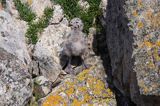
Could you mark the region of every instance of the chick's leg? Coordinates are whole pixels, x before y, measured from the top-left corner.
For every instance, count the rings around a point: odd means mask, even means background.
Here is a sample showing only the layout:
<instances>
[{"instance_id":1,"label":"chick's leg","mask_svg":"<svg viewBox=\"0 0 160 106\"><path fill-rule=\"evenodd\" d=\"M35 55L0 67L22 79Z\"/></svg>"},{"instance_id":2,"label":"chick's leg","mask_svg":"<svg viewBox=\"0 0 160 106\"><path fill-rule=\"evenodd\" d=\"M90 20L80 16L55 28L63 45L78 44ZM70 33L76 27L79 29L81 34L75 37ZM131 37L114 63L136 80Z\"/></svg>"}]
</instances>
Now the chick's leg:
<instances>
[{"instance_id":1,"label":"chick's leg","mask_svg":"<svg viewBox=\"0 0 160 106\"><path fill-rule=\"evenodd\" d=\"M84 56L81 56L82 60L82 65L84 69L87 69L89 67L85 64L84 60L85 60Z\"/></svg>"},{"instance_id":2,"label":"chick's leg","mask_svg":"<svg viewBox=\"0 0 160 106\"><path fill-rule=\"evenodd\" d=\"M65 70L66 73L71 74L73 73L73 68L72 70L71 63L72 57L69 57L69 61L67 66Z\"/></svg>"}]
</instances>

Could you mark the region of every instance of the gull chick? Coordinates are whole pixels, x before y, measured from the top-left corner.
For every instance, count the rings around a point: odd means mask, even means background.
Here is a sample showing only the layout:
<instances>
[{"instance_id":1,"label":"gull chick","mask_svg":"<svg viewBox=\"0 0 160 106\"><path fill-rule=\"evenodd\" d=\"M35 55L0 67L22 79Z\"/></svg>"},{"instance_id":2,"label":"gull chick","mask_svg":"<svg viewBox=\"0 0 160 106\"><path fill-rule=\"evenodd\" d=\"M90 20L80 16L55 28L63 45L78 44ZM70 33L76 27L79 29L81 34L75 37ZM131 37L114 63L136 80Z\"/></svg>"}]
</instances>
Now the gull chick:
<instances>
[{"instance_id":1,"label":"gull chick","mask_svg":"<svg viewBox=\"0 0 160 106\"><path fill-rule=\"evenodd\" d=\"M83 24L81 20L82 19L76 18L75 18L71 20L70 23L71 28L71 32L67 40L65 41L67 42L64 42L62 54L67 56L69 59L67 66L65 70L68 73L73 73L73 71L71 65L71 61L73 56L80 56L82 60L82 65L86 68L87 68L85 64L84 63L84 55L86 51L87 47L86 39L85 38L85 34L82 32L83 28Z\"/></svg>"}]
</instances>

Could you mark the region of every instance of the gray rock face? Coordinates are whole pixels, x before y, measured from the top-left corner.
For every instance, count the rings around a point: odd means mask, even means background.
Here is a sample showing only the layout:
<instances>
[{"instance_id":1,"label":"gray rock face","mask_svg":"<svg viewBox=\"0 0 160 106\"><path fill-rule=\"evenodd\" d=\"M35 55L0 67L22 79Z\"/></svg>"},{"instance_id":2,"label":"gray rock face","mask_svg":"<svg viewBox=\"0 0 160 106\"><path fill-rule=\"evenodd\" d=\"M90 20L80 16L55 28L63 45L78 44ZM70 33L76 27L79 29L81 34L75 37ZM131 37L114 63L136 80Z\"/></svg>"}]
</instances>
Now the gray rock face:
<instances>
[{"instance_id":1,"label":"gray rock face","mask_svg":"<svg viewBox=\"0 0 160 106\"><path fill-rule=\"evenodd\" d=\"M13 18L10 14L4 11L0 11L0 48L2 48L7 51L7 52L12 54L14 55L24 63L27 64L29 64L31 60L27 51L27 48L25 42L26 23L23 21L18 20Z\"/></svg>"},{"instance_id":2,"label":"gray rock face","mask_svg":"<svg viewBox=\"0 0 160 106\"><path fill-rule=\"evenodd\" d=\"M35 46L35 47L33 55L36 61L38 62L40 71L41 74L48 79L53 82L56 80L61 71L60 61L59 58L60 53L62 49L61 45L64 41L66 37L67 37L70 30L71 29L67 26L66 22L62 21L60 24L56 25L49 25L42 34L41 37Z\"/></svg>"},{"instance_id":3,"label":"gray rock face","mask_svg":"<svg viewBox=\"0 0 160 106\"><path fill-rule=\"evenodd\" d=\"M11 16L15 17L19 17L18 11L16 10L13 0L6 0L6 6L5 10L9 13L10 13Z\"/></svg>"},{"instance_id":4,"label":"gray rock face","mask_svg":"<svg viewBox=\"0 0 160 106\"><path fill-rule=\"evenodd\" d=\"M61 22L64 16L63 10L60 5L54 5L53 8L54 8L54 12L51 20L50 21L51 24L56 24L60 23L60 20Z\"/></svg>"},{"instance_id":5,"label":"gray rock face","mask_svg":"<svg viewBox=\"0 0 160 106\"><path fill-rule=\"evenodd\" d=\"M0 105L3 106L23 106L28 103L30 98L32 94L31 77L29 73L28 72L27 68L23 63L23 62L13 55L9 53L5 50L1 48L0 49L0 86Z\"/></svg>"},{"instance_id":6,"label":"gray rock face","mask_svg":"<svg viewBox=\"0 0 160 106\"><path fill-rule=\"evenodd\" d=\"M139 51L143 51L146 54L147 50L142 47L149 46L145 48L150 48L152 47L152 43L149 43L145 44L146 43L142 42L149 38L147 38L144 31L145 31L145 27L147 27L148 26L142 23L146 21L144 16L142 15L146 12L142 11L148 9L144 9L149 6L144 4L149 1L148 0L144 0L144 3L141 0L136 3L131 0L118 0L120 1L114 0L108 0L108 3L106 17L106 33L107 43L109 51L109 56L110 54L112 68L113 82L115 86L125 97L130 97L133 102L139 106L158 106L160 105L160 101L159 94L157 91L159 90L159 81L154 79L158 79L158 77L157 76L153 78L149 76L154 76L157 72L156 73L157 68L152 68L152 67L148 65L144 65L148 62L152 59L147 60L151 55L147 56L143 54ZM129 19L133 25L133 26L129 28L130 24L129 23ZM159 57L157 55L156 61L158 61ZM152 8L156 9L157 4ZM155 32L156 28L151 26L150 28L154 28ZM157 48L155 44L152 48ZM136 8L132 10L131 6ZM124 10L124 6L126 8L127 12ZM143 17L140 22L138 19L141 19L141 17ZM149 4L150 5L152 5L151 0ZM141 47L141 43L145 45ZM139 49L138 53L135 49ZM149 73L150 68L151 69L153 70ZM156 40L158 38L154 38L155 41ZM150 63L154 66L152 62ZM150 94L150 96L148 95L146 94ZM141 11L145 12L141 14L143 12ZM134 10L137 9L136 11ZM136 18L137 20L135 21ZM154 80L149 80L152 79Z\"/></svg>"},{"instance_id":7,"label":"gray rock face","mask_svg":"<svg viewBox=\"0 0 160 106\"><path fill-rule=\"evenodd\" d=\"M31 0L33 1L29 3L28 1L28 3L30 6L32 11L35 12L38 17L41 17L43 15L45 8L50 7L48 8L52 8L52 4L53 5L51 1L49 0Z\"/></svg>"},{"instance_id":8,"label":"gray rock face","mask_svg":"<svg viewBox=\"0 0 160 106\"><path fill-rule=\"evenodd\" d=\"M31 60L29 55L27 49L25 42L25 37L26 23L22 21L18 20L11 16L12 15L8 13L2 10L1 12L0 10L0 86L0 105L3 106L23 106L28 103L29 99L30 98L32 94L31 77L28 71L27 63L28 64L29 64Z\"/></svg>"}]
</instances>

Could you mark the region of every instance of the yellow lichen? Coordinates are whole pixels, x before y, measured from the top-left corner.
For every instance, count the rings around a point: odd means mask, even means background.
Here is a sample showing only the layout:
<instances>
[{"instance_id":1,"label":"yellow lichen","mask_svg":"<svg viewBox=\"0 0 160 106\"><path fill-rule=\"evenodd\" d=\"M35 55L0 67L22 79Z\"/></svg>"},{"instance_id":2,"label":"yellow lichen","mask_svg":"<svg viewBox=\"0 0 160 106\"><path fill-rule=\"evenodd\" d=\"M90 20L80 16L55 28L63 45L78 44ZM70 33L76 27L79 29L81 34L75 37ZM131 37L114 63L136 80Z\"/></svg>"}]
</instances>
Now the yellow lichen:
<instances>
[{"instance_id":1,"label":"yellow lichen","mask_svg":"<svg viewBox=\"0 0 160 106\"><path fill-rule=\"evenodd\" d=\"M139 29L143 28L144 25L140 20L137 25L137 26Z\"/></svg>"},{"instance_id":2,"label":"yellow lichen","mask_svg":"<svg viewBox=\"0 0 160 106\"><path fill-rule=\"evenodd\" d=\"M83 86L82 87L78 87L78 91L82 93L83 91L83 93L87 91L87 87Z\"/></svg>"},{"instance_id":3,"label":"yellow lichen","mask_svg":"<svg viewBox=\"0 0 160 106\"><path fill-rule=\"evenodd\" d=\"M66 80L65 84L58 89L59 90L53 93L57 95L54 95L47 97L43 104L43 106L58 106L62 105L63 106L67 103L63 97L59 96L61 92L64 92L66 95L68 99L67 101L71 99L73 102L66 105L73 106L82 106L84 105L89 106L93 106L93 99L98 100L97 102L100 103L106 102L103 100L105 100L107 97L109 102L111 96L113 96L113 95L110 90L106 89L105 86L104 82L97 77L93 76L94 75L89 73L92 71L92 68L85 70L78 75L76 79L72 80ZM99 99L100 97L105 98L105 99ZM82 84L85 82L87 84ZM95 97L99 97L99 98L95 98Z\"/></svg>"},{"instance_id":4,"label":"yellow lichen","mask_svg":"<svg viewBox=\"0 0 160 106\"><path fill-rule=\"evenodd\" d=\"M48 96L46 100L44 101L42 106L59 106L62 101L63 101L63 98L61 96L57 95L50 95L52 96ZM64 103L64 105L65 105L65 104Z\"/></svg>"},{"instance_id":5,"label":"yellow lichen","mask_svg":"<svg viewBox=\"0 0 160 106\"><path fill-rule=\"evenodd\" d=\"M68 88L70 89L66 90L66 94L69 96L72 96L70 95L74 94L74 88L70 87L72 88Z\"/></svg>"},{"instance_id":6,"label":"yellow lichen","mask_svg":"<svg viewBox=\"0 0 160 106\"><path fill-rule=\"evenodd\" d=\"M84 101L82 102L86 103L87 103L87 102L92 100L92 98L87 92L84 96Z\"/></svg>"},{"instance_id":7,"label":"yellow lichen","mask_svg":"<svg viewBox=\"0 0 160 106\"><path fill-rule=\"evenodd\" d=\"M85 78L86 74L88 74L90 70L88 69L87 69L85 70L78 75L77 77L78 81L84 81L86 77Z\"/></svg>"},{"instance_id":8,"label":"yellow lichen","mask_svg":"<svg viewBox=\"0 0 160 106\"><path fill-rule=\"evenodd\" d=\"M77 99L74 99L72 104L70 105L73 106L82 106L82 101L78 101Z\"/></svg>"},{"instance_id":9,"label":"yellow lichen","mask_svg":"<svg viewBox=\"0 0 160 106\"><path fill-rule=\"evenodd\" d=\"M160 41L158 41L157 40L156 45L160 47Z\"/></svg>"},{"instance_id":10,"label":"yellow lichen","mask_svg":"<svg viewBox=\"0 0 160 106\"><path fill-rule=\"evenodd\" d=\"M153 45L152 43L148 41L144 41L144 44L145 46L150 48L154 46Z\"/></svg>"}]
</instances>

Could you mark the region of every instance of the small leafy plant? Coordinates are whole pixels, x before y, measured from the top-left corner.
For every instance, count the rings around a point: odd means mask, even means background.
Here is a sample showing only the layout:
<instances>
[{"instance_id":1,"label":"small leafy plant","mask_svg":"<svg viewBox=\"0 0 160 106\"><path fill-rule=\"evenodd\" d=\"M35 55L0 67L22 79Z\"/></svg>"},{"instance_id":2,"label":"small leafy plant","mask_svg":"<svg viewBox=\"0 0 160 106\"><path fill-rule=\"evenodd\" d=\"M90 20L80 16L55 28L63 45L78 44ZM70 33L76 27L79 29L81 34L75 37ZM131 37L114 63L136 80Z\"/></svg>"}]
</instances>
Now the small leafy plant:
<instances>
[{"instance_id":1,"label":"small leafy plant","mask_svg":"<svg viewBox=\"0 0 160 106\"><path fill-rule=\"evenodd\" d=\"M19 13L21 19L27 22L28 22L28 24L29 28L27 29L26 36L29 39L29 43L36 44L36 43L38 40L38 33L40 33L44 30L43 29L47 27L49 23L49 21L51 18L53 14L53 9L47 7L44 11L44 15L36 22L33 21L36 19L36 15L35 13L30 10L32 9L30 9L28 4L24 4L20 2L22 1L18 0L14 0L15 5Z\"/></svg>"},{"instance_id":2,"label":"small leafy plant","mask_svg":"<svg viewBox=\"0 0 160 106\"><path fill-rule=\"evenodd\" d=\"M83 11L78 4L78 1L80 0L54 0L54 1L62 6L64 10L64 12L69 19L71 19L77 17L81 18L84 24L84 32L88 33L89 32L89 28L93 26L94 26L98 29L100 29L101 26L97 23L94 23L94 19L98 19L96 18L99 17L102 13L101 14L101 9L99 7L101 0L85 0L89 3L90 7L88 10L89 11Z\"/></svg>"}]
</instances>

